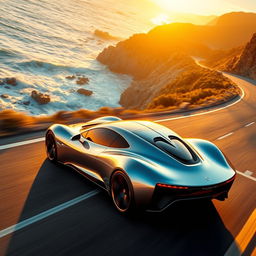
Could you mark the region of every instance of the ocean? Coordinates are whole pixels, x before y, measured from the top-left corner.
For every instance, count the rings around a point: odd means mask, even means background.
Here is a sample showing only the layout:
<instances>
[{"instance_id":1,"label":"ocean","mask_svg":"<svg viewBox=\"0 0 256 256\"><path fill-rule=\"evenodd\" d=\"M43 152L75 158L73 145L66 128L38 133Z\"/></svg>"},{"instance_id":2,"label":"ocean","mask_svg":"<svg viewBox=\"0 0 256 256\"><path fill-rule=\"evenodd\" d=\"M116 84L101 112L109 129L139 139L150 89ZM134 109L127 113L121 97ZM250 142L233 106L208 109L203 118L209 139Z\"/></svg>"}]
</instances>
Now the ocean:
<instances>
[{"instance_id":1,"label":"ocean","mask_svg":"<svg viewBox=\"0 0 256 256\"><path fill-rule=\"evenodd\" d=\"M120 95L131 82L132 77L112 73L103 65L96 61L96 57L106 46L116 44L120 38L126 38L135 33L145 32L154 26L150 20L149 14L142 11L139 1L128 0L12 0L0 0L0 78L15 77L18 82L17 86L6 85L0 85L0 95L5 94L5 97L0 97L0 110L9 109L25 112L32 115L52 114L60 110L72 111L83 108L92 110L96 110L103 106L118 107ZM51 95L51 103L40 105L30 97L32 90ZM79 75L89 78L89 83L83 86L77 85L75 80L67 80L66 76ZM96 29L106 32L118 38L106 39L94 35ZM85 96L76 92L79 87L93 91L92 96Z\"/></svg>"}]
</instances>

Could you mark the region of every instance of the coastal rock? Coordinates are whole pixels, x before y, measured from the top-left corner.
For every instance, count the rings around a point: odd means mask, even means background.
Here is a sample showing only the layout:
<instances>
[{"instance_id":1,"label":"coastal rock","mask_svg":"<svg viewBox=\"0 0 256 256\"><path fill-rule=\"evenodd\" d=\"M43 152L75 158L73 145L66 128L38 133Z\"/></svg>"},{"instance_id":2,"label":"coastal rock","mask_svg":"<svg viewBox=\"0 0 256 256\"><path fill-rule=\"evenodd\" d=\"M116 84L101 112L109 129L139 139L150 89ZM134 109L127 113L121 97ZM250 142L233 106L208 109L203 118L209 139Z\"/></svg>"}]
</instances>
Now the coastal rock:
<instances>
[{"instance_id":1,"label":"coastal rock","mask_svg":"<svg viewBox=\"0 0 256 256\"><path fill-rule=\"evenodd\" d=\"M6 77L5 82L10 85L15 86L17 85L17 81L15 77L10 77L12 78L7 78Z\"/></svg>"},{"instance_id":2,"label":"coastal rock","mask_svg":"<svg viewBox=\"0 0 256 256\"><path fill-rule=\"evenodd\" d=\"M94 35L105 40L116 40L121 39L119 38L108 33L109 32L102 31L98 29L97 28L94 32Z\"/></svg>"},{"instance_id":3,"label":"coastal rock","mask_svg":"<svg viewBox=\"0 0 256 256\"><path fill-rule=\"evenodd\" d=\"M74 75L70 76L66 76L66 79L71 80L73 80L77 77Z\"/></svg>"},{"instance_id":4,"label":"coastal rock","mask_svg":"<svg viewBox=\"0 0 256 256\"><path fill-rule=\"evenodd\" d=\"M156 27L147 33L137 34L132 36L128 39L120 42L114 46L110 46L106 48L97 56L97 60L106 65L111 71L132 76L133 80L130 86L124 90L120 98L120 103L124 108L140 110L149 109L180 108L186 107L181 103L186 102L191 105L201 105L213 98L220 100L225 98L224 91L229 89L233 96L238 94L238 90L234 83L217 71L209 70L198 65L190 56L197 56L203 58L211 55L215 50L210 49L208 43L214 42L213 37L219 39L219 36L215 32L217 31L215 27L201 26L191 24L174 23ZM217 28L224 29L224 25ZM227 43L223 41L223 46Z\"/></svg>"},{"instance_id":5,"label":"coastal rock","mask_svg":"<svg viewBox=\"0 0 256 256\"><path fill-rule=\"evenodd\" d=\"M89 83L89 78L85 77L79 77L77 81L75 82L79 85L83 85Z\"/></svg>"},{"instance_id":6,"label":"coastal rock","mask_svg":"<svg viewBox=\"0 0 256 256\"><path fill-rule=\"evenodd\" d=\"M179 51L191 56L196 56L206 59L217 49L228 49L240 46L248 41L255 31L256 17L256 13L243 13L236 12L218 17L215 24L211 26L202 26L186 23L174 23L157 26L147 33L136 34L125 40L118 43L114 46L110 46L106 48L97 56L97 60L106 65L112 71L118 73L131 75L136 79L143 79L153 71L156 66L164 62L174 53Z\"/></svg>"},{"instance_id":7,"label":"coastal rock","mask_svg":"<svg viewBox=\"0 0 256 256\"><path fill-rule=\"evenodd\" d=\"M5 80L1 78L0 79L0 85L4 85L5 84Z\"/></svg>"},{"instance_id":8,"label":"coastal rock","mask_svg":"<svg viewBox=\"0 0 256 256\"><path fill-rule=\"evenodd\" d=\"M89 96L93 94L93 91L84 89L82 88L81 88L77 90L78 93L86 96Z\"/></svg>"},{"instance_id":9,"label":"coastal rock","mask_svg":"<svg viewBox=\"0 0 256 256\"><path fill-rule=\"evenodd\" d=\"M187 70L197 67L193 60L189 57L185 55L180 53L176 53L171 56L160 65L156 64L155 69L147 76L143 79L135 79L131 84L122 94L120 98L120 103L124 108L135 109L145 109L156 96L158 96L160 91L169 84L173 81L183 72Z\"/></svg>"},{"instance_id":10,"label":"coastal rock","mask_svg":"<svg viewBox=\"0 0 256 256\"><path fill-rule=\"evenodd\" d=\"M225 77L219 72L207 69L197 65L190 57L181 53L177 53L172 55L169 59L162 62L161 65L157 65L154 70L149 75L142 79L134 79L130 86L123 92L120 98L120 103L124 108L141 110L146 109L161 109L171 107L186 109L190 105L194 104L199 105L212 98L220 97L224 97L223 90L229 90L233 95L237 95L236 87L229 79Z\"/></svg>"},{"instance_id":11,"label":"coastal rock","mask_svg":"<svg viewBox=\"0 0 256 256\"><path fill-rule=\"evenodd\" d=\"M30 101L26 101L22 102L23 104L24 105L30 105Z\"/></svg>"},{"instance_id":12,"label":"coastal rock","mask_svg":"<svg viewBox=\"0 0 256 256\"><path fill-rule=\"evenodd\" d=\"M35 90L34 89L31 93L31 97L39 104L46 104L50 102L50 97L49 95L38 92Z\"/></svg>"},{"instance_id":13,"label":"coastal rock","mask_svg":"<svg viewBox=\"0 0 256 256\"><path fill-rule=\"evenodd\" d=\"M5 94L1 94L1 98L5 99L9 98L9 95Z\"/></svg>"}]
</instances>

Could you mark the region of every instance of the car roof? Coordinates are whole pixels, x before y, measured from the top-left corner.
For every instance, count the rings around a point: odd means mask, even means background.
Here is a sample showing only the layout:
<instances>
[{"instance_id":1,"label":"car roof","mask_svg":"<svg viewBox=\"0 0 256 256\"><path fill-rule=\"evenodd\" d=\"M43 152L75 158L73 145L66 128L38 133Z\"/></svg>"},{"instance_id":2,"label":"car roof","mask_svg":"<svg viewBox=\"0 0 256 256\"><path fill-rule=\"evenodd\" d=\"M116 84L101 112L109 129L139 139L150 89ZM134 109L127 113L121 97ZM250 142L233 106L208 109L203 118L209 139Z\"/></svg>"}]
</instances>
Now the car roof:
<instances>
[{"instance_id":1,"label":"car roof","mask_svg":"<svg viewBox=\"0 0 256 256\"><path fill-rule=\"evenodd\" d=\"M138 120L125 120L121 121L113 122L106 123L99 125L96 126L99 127L111 128L117 131L122 133L122 131L128 131L133 133L142 138L147 140L148 141L152 141L154 138L159 137L164 137L168 138L169 136L173 136L180 137L180 136L170 129L166 127L156 123L155 122Z\"/></svg>"}]
</instances>

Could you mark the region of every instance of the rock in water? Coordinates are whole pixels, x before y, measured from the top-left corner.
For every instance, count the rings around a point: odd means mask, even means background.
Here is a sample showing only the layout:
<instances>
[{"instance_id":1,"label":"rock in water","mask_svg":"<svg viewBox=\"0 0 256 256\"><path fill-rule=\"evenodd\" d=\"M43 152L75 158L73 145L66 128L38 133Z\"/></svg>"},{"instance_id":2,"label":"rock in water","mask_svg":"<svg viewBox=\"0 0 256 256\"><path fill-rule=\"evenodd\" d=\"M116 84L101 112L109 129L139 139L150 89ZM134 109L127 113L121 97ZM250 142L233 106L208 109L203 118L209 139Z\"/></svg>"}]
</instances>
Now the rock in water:
<instances>
[{"instance_id":1,"label":"rock in water","mask_svg":"<svg viewBox=\"0 0 256 256\"><path fill-rule=\"evenodd\" d=\"M46 104L50 102L50 95L45 94L38 92L35 90L34 89L31 93L31 97L39 104Z\"/></svg>"},{"instance_id":2,"label":"rock in water","mask_svg":"<svg viewBox=\"0 0 256 256\"><path fill-rule=\"evenodd\" d=\"M4 79L0 78L0 85L4 85L5 83Z\"/></svg>"},{"instance_id":3,"label":"rock in water","mask_svg":"<svg viewBox=\"0 0 256 256\"><path fill-rule=\"evenodd\" d=\"M74 75L70 76L66 76L66 79L71 80L73 80L77 77Z\"/></svg>"},{"instance_id":4,"label":"rock in water","mask_svg":"<svg viewBox=\"0 0 256 256\"><path fill-rule=\"evenodd\" d=\"M5 99L10 97L8 96L10 95L5 94L1 94L1 98Z\"/></svg>"},{"instance_id":5,"label":"rock in water","mask_svg":"<svg viewBox=\"0 0 256 256\"><path fill-rule=\"evenodd\" d=\"M78 93L83 95L88 96L92 95L93 92L90 90L88 90L81 88L77 90Z\"/></svg>"},{"instance_id":6,"label":"rock in water","mask_svg":"<svg viewBox=\"0 0 256 256\"><path fill-rule=\"evenodd\" d=\"M112 35L107 32L96 29L94 32L94 36L95 34L96 36L105 40L116 40L121 39L117 37Z\"/></svg>"},{"instance_id":7,"label":"rock in water","mask_svg":"<svg viewBox=\"0 0 256 256\"><path fill-rule=\"evenodd\" d=\"M24 100L23 105L30 105L30 101L25 101Z\"/></svg>"},{"instance_id":8,"label":"rock in water","mask_svg":"<svg viewBox=\"0 0 256 256\"><path fill-rule=\"evenodd\" d=\"M88 83L89 82L89 78L85 77L82 77L78 78L79 79L75 82L79 85L83 85Z\"/></svg>"},{"instance_id":9,"label":"rock in water","mask_svg":"<svg viewBox=\"0 0 256 256\"><path fill-rule=\"evenodd\" d=\"M15 86L17 85L17 81L16 78L12 77L11 78L7 78L6 77L5 82L10 85Z\"/></svg>"}]
</instances>

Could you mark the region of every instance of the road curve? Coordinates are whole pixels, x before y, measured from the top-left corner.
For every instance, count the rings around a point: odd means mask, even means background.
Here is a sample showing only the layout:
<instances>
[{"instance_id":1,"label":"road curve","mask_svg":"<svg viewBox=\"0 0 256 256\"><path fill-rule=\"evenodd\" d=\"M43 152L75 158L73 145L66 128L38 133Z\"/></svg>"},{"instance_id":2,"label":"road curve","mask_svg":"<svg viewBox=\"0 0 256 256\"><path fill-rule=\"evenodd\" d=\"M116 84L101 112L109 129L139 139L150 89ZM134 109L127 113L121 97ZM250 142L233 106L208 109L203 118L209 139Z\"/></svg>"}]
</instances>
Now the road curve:
<instances>
[{"instance_id":1,"label":"road curve","mask_svg":"<svg viewBox=\"0 0 256 256\"><path fill-rule=\"evenodd\" d=\"M35 221L17 231L8 233L0 238L0 255L98 255L206 255L224 255L229 249L233 250L230 255L239 255L239 249L243 251L245 255L255 254L255 235L248 238L246 243L239 240L245 234L249 234L248 229L254 220L254 215L256 192L256 153L256 83L250 80L226 74L244 90L245 94L242 100L229 107L205 114L196 115L187 113L185 118L178 119L167 115L146 118L160 122L185 137L195 137L207 139L217 144L230 159L239 172L230 193L229 199L224 202L215 201L211 202L198 201L178 203L161 214L144 213L132 217L122 216L114 209L108 196L102 191L66 207L62 207L74 199L79 198L96 189L95 185L84 179L77 173L66 167L54 165L46 160L43 141L0 150L1 169L0 174L0 232L17 223L21 223L25 220L35 219ZM23 136L1 141L1 144L12 143L25 138ZM43 218L38 217L50 210L52 213ZM41 134L34 134L31 138L41 136ZM60 206L59 211L51 211Z\"/></svg>"}]
</instances>

